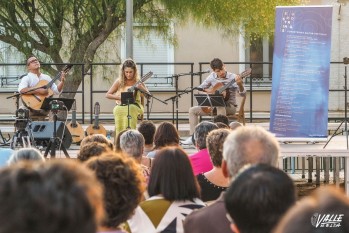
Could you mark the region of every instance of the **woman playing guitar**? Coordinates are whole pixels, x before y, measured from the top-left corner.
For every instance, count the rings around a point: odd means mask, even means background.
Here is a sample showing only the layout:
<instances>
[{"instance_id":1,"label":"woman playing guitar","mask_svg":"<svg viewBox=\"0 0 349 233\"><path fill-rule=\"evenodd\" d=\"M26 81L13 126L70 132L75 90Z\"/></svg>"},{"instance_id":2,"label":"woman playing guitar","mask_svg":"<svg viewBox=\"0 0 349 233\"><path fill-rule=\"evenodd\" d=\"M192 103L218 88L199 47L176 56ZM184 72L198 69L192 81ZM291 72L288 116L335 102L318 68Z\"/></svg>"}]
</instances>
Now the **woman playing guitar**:
<instances>
[{"instance_id":1,"label":"woman playing guitar","mask_svg":"<svg viewBox=\"0 0 349 233\"><path fill-rule=\"evenodd\" d=\"M27 60L26 65L27 63L28 74L24 76L19 84L18 88L18 92L22 93L22 100L24 104L30 111L30 116L41 116L45 117L48 115L48 111L40 109L44 98L52 96L54 94L59 94L62 90L64 85L65 77L65 72L61 72L60 81L57 86L54 82L50 87L44 86L53 80L48 75L41 73L40 68L40 63L38 59L34 56L30 56Z\"/></svg>"},{"instance_id":2,"label":"woman playing guitar","mask_svg":"<svg viewBox=\"0 0 349 233\"><path fill-rule=\"evenodd\" d=\"M210 66L213 71L203 82L197 89L200 89L209 94L213 94L223 88L226 93L222 93L225 100L226 107L217 107L217 115L220 114L224 115L229 114L235 114L236 110L236 93L238 92L240 96L246 96L246 91L243 84L241 76L226 71L224 63L218 58L214 58L210 63ZM189 109L189 114L190 134L193 134L195 127L198 123L198 116L209 115L211 110L205 111L208 109L198 106L194 106Z\"/></svg>"},{"instance_id":3,"label":"woman playing guitar","mask_svg":"<svg viewBox=\"0 0 349 233\"><path fill-rule=\"evenodd\" d=\"M143 114L144 110L143 103L142 105L141 100L142 92L135 90L134 93L134 103L129 104L125 105L121 103L121 93L130 91L136 87L137 89L141 89L146 92L148 91L145 85L141 82L139 82L140 78L138 75L138 70L135 62L131 59L127 59L122 63L119 77L115 81L106 94L106 98L114 100L116 102L116 106L114 107L113 111L115 122L115 139L120 131L127 129L136 129L137 121L137 117L142 114Z\"/></svg>"}]
</instances>

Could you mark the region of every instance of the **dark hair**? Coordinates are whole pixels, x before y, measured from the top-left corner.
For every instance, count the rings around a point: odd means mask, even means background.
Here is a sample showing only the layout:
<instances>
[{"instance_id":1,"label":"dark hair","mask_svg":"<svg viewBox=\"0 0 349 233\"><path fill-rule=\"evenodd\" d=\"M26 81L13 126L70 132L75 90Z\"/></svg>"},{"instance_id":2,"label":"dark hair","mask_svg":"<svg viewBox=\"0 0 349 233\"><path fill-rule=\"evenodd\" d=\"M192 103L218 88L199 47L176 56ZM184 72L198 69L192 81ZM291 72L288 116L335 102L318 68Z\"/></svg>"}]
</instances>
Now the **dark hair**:
<instances>
[{"instance_id":1,"label":"dark hair","mask_svg":"<svg viewBox=\"0 0 349 233\"><path fill-rule=\"evenodd\" d=\"M208 133L206 140L206 142L208 150L212 163L215 167L221 167L221 166L223 158L222 152L223 154L223 145L226 138L229 134L231 131L228 129L216 129Z\"/></svg>"},{"instance_id":2,"label":"dark hair","mask_svg":"<svg viewBox=\"0 0 349 233\"><path fill-rule=\"evenodd\" d=\"M142 134L145 140L145 144L150 145L148 144L153 144L155 131L156 131L156 127L152 121L149 121L145 120L141 122L138 127L138 131Z\"/></svg>"},{"instance_id":3,"label":"dark hair","mask_svg":"<svg viewBox=\"0 0 349 233\"><path fill-rule=\"evenodd\" d=\"M105 152L110 151L110 149L107 145L97 142L91 142L86 144L81 147L79 152L77 156L77 159L82 162L86 161L90 158L92 157L99 156Z\"/></svg>"},{"instance_id":4,"label":"dark hair","mask_svg":"<svg viewBox=\"0 0 349 233\"><path fill-rule=\"evenodd\" d=\"M107 153L102 156L93 158L86 163L87 166L95 172L97 178L104 187L104 205L107 216L103 222L102 225L106 227L116 227L127 220L131 215L141 200L142 195L144 190L143 185L143 177L138 166L134 160L123 155L113 152Z\"/></svg>"},{"instance_id":5,"label":"dark hair","mask_svg":"<svg viewBox=\"0 0 349 233\"><path fill-rule=\"evenodd\" d=\"M179 147L167 147L158 151L153 162L148 185L148 190L149 196L159 195L160 194L166 199L170 201L185 200L192 200L200 196L200 189L196 179L194 175L190 161L187 154Z\"/></svg>"},{"instance_id":6,"label":"dark hair","mask_svg":"<svg viewBox=\"0 0 349 233\"><path fill-rule=\"evenodd\" d=\"M325 186L316 190L309 196L303 198L286 213L278 224L274 232L277 233L291 233L295 232L310 233L318 233L329 232L344 233L349 232L349 200L346 194L340 189L329 186ZM342 214L342 220L340 223L340 227L333 228L315 227L317 220L326 214Z\"/></svg>"},{"instance_id":7,"label":"dark hair","mask_svg":"<svg viewBox=\"0 0 349 233\"><path fill-rule=\"evenodd\" d=\"M230 127L224 123L220 122L218 122L215 123L219 129L220 128L230 129Z\"/></svg>"},{"instance_id":8,"label":"dark hair","mask_svg":"<svg viewBox=\"0 0 349 233\"><path fill-rule=\"evenodd\" d=\"M207 148L206 143L206 138L209 132L215 129L218 129L217 125L211 122L205 121L204 121L200 123L195 127L194 136L194 138L196 142L197 147L201 150Z\"/></svg>"},{"instance_id":9,"label":"dark hair","mask_svg":"<svg viewBox=\"0 0 349 233\"><path fill-rule=\"evenodd\" d=\"M213 71L217 69L221 69L220 70L222 69L224 65L222 61L222 60L219 59L219 58L215 58L210 62L210 66Z\"/></svg>"},{"instance_id":10,"label":"dark hair","mask_svg":"<svg viewBox=\"0 0 349 233\"><path fill-rule=\"evenodd\" d=\"M45 163L22 162L15 164L10 167L2 169L0 173L0 232L5 233L23 232L30 233L56 233L54 232L67 233L77 232L86 233L95 233L103 214L102 193L101 186L91 171L84 166L72 160L52 160Z\"/></svg>"},{"instance_id":11,"label":"dark hair","mask_svg":"<svg viewBox=\"0 0 349 233\"><path fill-rule=\"evenodd\" d=\"M80 146L81 147L88 143L93 142L97 142L105 144L112 150L114 150L114 146L113 144L105 135L101 134L94 134L86 137L81 141Z\"/></svg>"},{"instance_id":12,"label":"dark hair","mask_svg":"<svg viewBox=\"0 0 349 233\"><path fill-rule=\"evenodd\" d=\"M155 147L154 149L158 149L167 146L171 146L178 145L179 143L179 138L180 138L177 130L173 124L169 122L162 122L158 127L156 130L154 137L154 141Z\"/></svg>"},{"instance_id":13,"label":"dark hair","mask_svg":"<svg viewBox=\"0 0 349 233\"><path fill-rule=\"evenodd\" d=\"M240 231L246 233L269 233L276 225L283 215L296 201L296 194L294 185L292 179L285 173L281 170L266 164L259 164L246 168L244 166L230 186L225 195L225 204L227 211Z\"/></svg>"},{"instance_id":14,"label":"dark hair","mask_svg":"<svg viewBox=\"0 0 349 233\"><path fill-rule=\"evenodd\" d=\"M214 123L220 122L226 124L228 127L229 125L229 120L227 116L225 115L219 114L215 116L213 120Z\"/></svg>"}]
</instances>

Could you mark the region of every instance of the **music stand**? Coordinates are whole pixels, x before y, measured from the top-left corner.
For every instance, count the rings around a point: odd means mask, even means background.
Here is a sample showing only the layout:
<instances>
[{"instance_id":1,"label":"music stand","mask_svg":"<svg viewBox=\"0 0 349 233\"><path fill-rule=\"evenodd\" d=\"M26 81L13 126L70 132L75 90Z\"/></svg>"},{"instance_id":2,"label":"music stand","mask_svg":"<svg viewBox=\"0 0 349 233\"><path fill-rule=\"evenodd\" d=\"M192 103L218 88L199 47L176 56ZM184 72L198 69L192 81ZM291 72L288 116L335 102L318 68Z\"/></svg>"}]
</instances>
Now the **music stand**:
<instances>
[{"instance_id":1,"label":"music stand","mask_svg":"<svg viewBox=\"0 0 349 233\"><path fill-rule=\"evenodd\" d=\"M194 94L194 98L195 97L197 101L199 106L206 107L211 107L212 109L211 113L211 117L213 117L213 108L216 107L226 107L226 105L222 94Z\"/></svg>"},{"instance_id":2,"label":"music stand","mask_svg":"<svg viewBox=\"0 0 349 233\"><path fill-rule=\"evenodd\" d=\"M53 113L54 126L53 135L50 139L49 143L45 151L44 156L46 158L49 151L50 151L50 154L51 158L55 158L56 154L56 148L62 149L64 153L66 158L70 158L68 153L63 143L62 144L62 139L58 138L57 135L56 125L57 119L57 110L54 110ZM51 110L50 107L50 103L55 100L58 101L62 101L65 106L68 112L71 108L75 100L74 99L62 98L45 98L43 103L41 107L41 109L46 110L46 111ZM63 130L62 137L63 139L65 130Z\"/></svg>"},{"instance_id":3,"label":"music stand","mask_svg":"<svg viewBox=\"0 0 349 233\"><path fill-rule=\"evenodd\" d=\"M121 104L122 106L126 106L127 104L128 112L127 117L128 121L128 125L126 129L131 129L130 124L130 120L132 117L130 114L130 104L136 103L135 102L134 96L133 92L122 92L121 95Z\"/></svg>"}]
</instances>

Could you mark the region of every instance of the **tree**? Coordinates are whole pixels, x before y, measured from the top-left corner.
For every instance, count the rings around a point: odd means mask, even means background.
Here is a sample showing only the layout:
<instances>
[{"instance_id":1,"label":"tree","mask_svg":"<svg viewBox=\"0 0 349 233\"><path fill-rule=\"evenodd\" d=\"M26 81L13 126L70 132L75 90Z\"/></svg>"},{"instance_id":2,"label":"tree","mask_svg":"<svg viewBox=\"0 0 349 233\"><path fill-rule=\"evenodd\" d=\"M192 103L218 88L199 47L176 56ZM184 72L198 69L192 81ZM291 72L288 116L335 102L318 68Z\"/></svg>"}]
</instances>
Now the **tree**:
<instances>
[{"instance_id":1,"label":"tree","mask_svg":"<svg viewBox=\"0 0 349 233\"><path fill-rule=\"evenodd\" d=\"M126 22L126 0L2 0L0 4L0 40L13 46L26 55L33 54L46 61L57 63L64 63L64 57L67 63L83 63L86 71L90 69L90 65L94 60L99 46L103 44L111 34L120 28ZM289 5L300 0L279 0L275 1L263 0L258 1L250 0L134 0L134 13L135 21L146 26L157 25L151 28L156 30L166 39L173 40L170 33L170 20L175 18L183 21L191 17L197 22L213 27L217 27L228 33L238 33L242 28L244 35L270 35L274 29L275 5ZM81 82L81 71L75 69L64 88L67 93L65 97L73 98ZM46 69L52 75L58 72L52 66Z\"/></svg>"}]
</instances>

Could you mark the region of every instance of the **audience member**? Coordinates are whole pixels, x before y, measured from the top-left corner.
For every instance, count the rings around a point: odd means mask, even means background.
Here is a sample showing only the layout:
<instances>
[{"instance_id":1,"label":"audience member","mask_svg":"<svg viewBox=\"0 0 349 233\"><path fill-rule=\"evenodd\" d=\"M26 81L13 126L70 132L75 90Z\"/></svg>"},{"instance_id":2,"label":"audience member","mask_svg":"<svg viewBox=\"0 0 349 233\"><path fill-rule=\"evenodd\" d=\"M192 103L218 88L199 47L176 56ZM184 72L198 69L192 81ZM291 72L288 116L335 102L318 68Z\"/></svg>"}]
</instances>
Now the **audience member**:
<instances>
[{"instance_id":1,"label":"audience member","mask_svg":"<svg viewBox=\"0 0 349 233\"><path fill-rule=\"evenodd\" d=\"M243 126L240 122L234 121L230 123L229 126L231 130L234 130L239 127Z\"/></svg>"},{"instance_id":2,"label":"audience member","mask_svg":"<svg viewBox=\"0 0 349 233\"><path fill-rule=\"evenodd\" d=\"M169 122L162 122L158 127L156 130L154 137L154 146L155 144L154 150L147 155L148 157L153 158L155 157L156 151L164 147L169 146L178 146L179 144L179 140L180 138L177 130L173 124Z\"/></svg>"},{"instance_id":3,"label":"audience member","mask_svg":"<svg viewBox=\"0 0 349 233\"><path fill-rule=\"evenodd\" d=\"M220 122L225 124L225 125L229 126L229 120L227 116L225 115L220 114L216 115L213 119L213 122L216 123Z\"/></svg>"},{"instance_id":4,"label":"audience member","mask_svg":"<svg viewBox=\"0 0 349 233\"><path fill-rule=\"evenodd\" d=\"M218 123L214 123L216 124L218 128L224 128L222 129L226 128L224 129L229 129L231 128L227 125L221 122L216 122Z\"/></svg>"},{"instance_id":5,"label":"audience member","mask_svg":"<svg viewBox=\"0 0 349 233\"><path fill-rule=\"evenodd\" d=\"M183 150L177 147L168 147L161 150L156 154L152 168L148 187L149 199L139 204L132 218L128 220L129 231L133 233L161 232L176 233L183 232L183 219L195 209L203 207L204 203L199 198L200 195L199 186L196 180L187 155Z\"/></svg>"},{"instance_id":6,"label":"audience member","mask_svg":"<svg viewBox=\"0 0 349 233\"><path fill-rule=\"evenodd\" d=\"M213 167L206 144L206 138L209 132L213 130L218 128L214 123L206 121L204 121L200 123L195 127L194 136L195 141L198 152L195 153L189 156L193 169L195 175L197 175L204 172L210 171Z\"/></svg>"},{"instance_id":7,"label":"audience member","mask_svg":"<svg viewBox=\"0 0 349 233\"><path fill-rule=\"evenodd\" d=\"M236 233L270 233L290 207L294 205L296 201L296 194L295 187L291 178L286 173L279 169L266 164L259 164L245 168L243 167L230 186L225 195L225 206L230 217L231 221L231 229Z\"/></svg>"},{"instance_id":8,"label":"audience member","mask_svg":"<svg viewBox=\"0 0 349 233\"><path fill-rule=\"evenodd\" d=\"M71 233L75 232L84 233L95 233L98 225L103 216L102 188L92 172L83 166L72 160L52 160L45 163L34 163L30 161L26 161L4 168L0 172L0 233Z\"/></svg>"},{"instance_id":9,"label":"audience member","mask_svg":"<svg viewBox=\"0 0 349 233\"><path fill-rule=\"evenodd\" d=\"M122 151L130 156L135 159L136 162L141 166L143 173L143 174L146 179L146 181L148 181L150 172L149 173L149 168L143 164L141 164L142 162L143 153L144 145L144 138L141 133L136 130L131 129L123 133L120 138L120 146ZM146 159L150 160L150 157Z\"/></svg>"},{"instance_id":10,"label":"audience member","mask_svg":"<svg viewBox=\"0 0 349 233\"><path fill-rule=\"evenodd\" d=\"M8 161L8 165L11 165L23 160L29 160L41 162L45 161L45 159L41 152L35 148L21 148L13 153L9 159Z\"/></svg>"},{"instance_id":11,"label":"audience member","mask_svg":"<svg viewBox=\"0 0 349 233\"><path fill-rule=\"evenodd\" d=\"M276 166L278 157L280 155L279 144L275 137L261 127L247 126L245 127L240 127L230 133L223 144L223 152L222 171L225 177L226 175L231 181L241 167L247 164L263 163ZM226 210L224 204L224 193L222 193L220 197L211 205L194 212L185 219L184 226L185 232L189 233L210 232L231 233L230 224L226 217Z\"/></svg>"},{"instance_id":12,"label":"audience member","mask_svg":"<svg viewBox=\"0 0 349 233\"><path fill-rule=\"evenodd\" d=\"M217 129L212 131L207 135L206 142L211 161L213 165L213 169L207 172L196 175L201 188L201 198L204 202L216 200L220 196L221 192L226 190L229 184L229 179L224 176L221 168L222 160L223 145L224 141L231 131L227 129Z\"/></svg>"},{"instance_id":13,"label":"audience member","mask_svg":"<svg viewBox=\"0 0 349 233\"><path fill-rule=\"evenodd\" d=\"M104 153L110 151L110 147L109 147L105 144L104 144L97 142L91 142L89 143L84 143L83 146L80 147L80 150L77 155L77 159L81 162L87 161L88 159L92 157L99 156Z\"/></svg>"},{"instance_id":14,"label":"audience member","mask_svg":"<svg viewBox=\"0 0 349 233\"><path fill-rule=\"evenodd\" d=\"M156 129L156 128L155 124L151 121L143 120L139 125L137 129L143 136L145 140L145 142L143 154L145 156L154 149L154 136Z\"/></svg>"},{"instance_id":15,"label":"audience member","mask_svg":"<svg viewBox=\"0 0 349 233\"><path fill-rule=\"evenodd\" d=\"M106 217L99 228L98 232L123 233L121 225L122 223L126 222L140 202L144 190L143 183L143 178L139 171L138 167L135 162L131 159L113 152L111 152L89 160L85 165L95 172L97 178L104 188L104 208L106 213Z\"/></svg>"},{"instance_id":16,"label":"audience member","mask_svg":"<svg viewBox=\"0 0 349 233\"><path fill-rule=\"evenodd\" d=\"M80 148L84 146L86 144L92 142L97 142L105 144L112 150L114 150L114 146L113 144L105 135L101 134L94 134L86 137L82 140L80 144Z\"/></svg>"},{"instance_id":17,"label":"audience member","mask_svg":"<svg viewBox=\"0 0 349 233\"><path fill-rule=\"evenodd\" d=\"M309 233L321 233L326 232L345 233L349 232L349 199L341 190L336 188L326 186L328 187L322 187L313 192L311 196L305 197L292 207L281 220L273 233L292 233L296 232Z\"/></svg>"}]
</instances>

